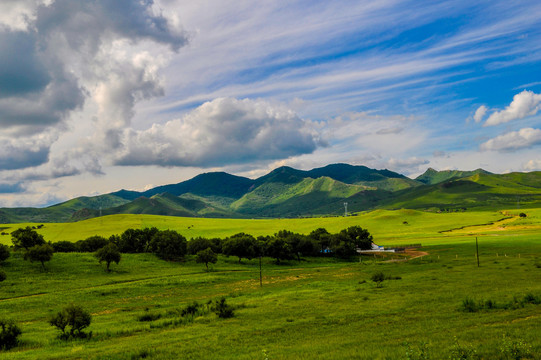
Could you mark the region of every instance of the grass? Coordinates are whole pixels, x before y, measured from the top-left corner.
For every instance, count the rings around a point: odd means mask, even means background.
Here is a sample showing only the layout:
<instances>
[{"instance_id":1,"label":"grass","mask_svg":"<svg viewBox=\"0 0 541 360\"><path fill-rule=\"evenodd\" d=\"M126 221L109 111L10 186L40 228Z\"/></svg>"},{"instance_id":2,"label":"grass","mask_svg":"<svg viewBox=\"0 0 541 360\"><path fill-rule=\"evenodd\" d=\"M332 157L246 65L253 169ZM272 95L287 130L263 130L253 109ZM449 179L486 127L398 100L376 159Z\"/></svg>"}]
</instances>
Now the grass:
<instances>
[{"instance_id":1,"label":"grass","mask_svg":"<svg viewBox=\"0 0 541 360\"><path fill-rule=\"evenodd\" d=\"M514 299L538 299L541 295L541 263L540 210L529 210L527 219L518 219L518 211L502 223L497 221L505 216L499 213L433 214L410 211L379 211L355 217L264 221L154 218L134 216L116 219L117 229L109 217L102 218L104 229L90 222L63 225L65 235L85 229L120 232L123 226L179 226L194 225L194 231L204 235L233 233L244 226L246 232L272 232L284 228L305 232L321 225L335 232L353 223L368 228L382 244L421 242L427 255L406 261L389 261L394 257L363 257L362 263L341 261L330 258L312 258L275 265L272 259L263 258L263 287L259 287L259 268L257 259L238 263L236 258L222 257L208 272L190 256L182 263L165 262L149 254L124 254L122 260L108 274L91 254L55 254L44 272L39 265L26 262L17 253L1 266L9 277L0 286L0 314L8 314L22 327L21 346L0 354L5 359L77 359L81 358L102 359L176 358L191 359L291 359L330 358L389 359L406 358L407 351L427 351L431 359L447 358L461 349L472 349L484 359L499 359L520 345L524 352L538 359L541 352L538 328L541 317L541 306L531 301L515 308L502 306L470 312L462 311L463 301L470 298L473 303L511 304ZM57 331L47 323L48 318L70 302L79 303L93 315L91 339L66 342L57 339ZM202 304L222 298L235 308L235 317L221 320L212 312L203 311L189 318L178 314L195 301ZM371 279L377 271L386 274L380 288ZM475 236L479 238L480 268L475 257ZM54 224L47 224L41 231L60 234Z\"/></svg>"}]
</instances>

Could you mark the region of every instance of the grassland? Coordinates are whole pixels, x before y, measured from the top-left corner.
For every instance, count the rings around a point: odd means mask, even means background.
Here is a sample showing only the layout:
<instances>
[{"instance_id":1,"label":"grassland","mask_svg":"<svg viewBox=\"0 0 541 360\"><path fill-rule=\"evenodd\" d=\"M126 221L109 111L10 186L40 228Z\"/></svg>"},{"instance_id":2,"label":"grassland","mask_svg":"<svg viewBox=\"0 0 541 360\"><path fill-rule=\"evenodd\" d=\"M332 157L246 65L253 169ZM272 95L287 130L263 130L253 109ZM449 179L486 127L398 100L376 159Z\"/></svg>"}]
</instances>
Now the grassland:
<instances>
[{"instance_id":1,"label":"grassland","mask_svg":"<svg viewBox=\"0 0 541 360\"><path fill-rule=\"evenodd\" d=\"M423 243L419 253L429 254L405 261L401 255L375 258L371 256L349 262L325 258L309 258L277 265L270 259L263 259L263 286L259 287L259 269L257 260L238 262L236 258L221 257L209 273L191 257L182 263L165 262L149 254L124 254L121 262L108 274L91 254L56 254L43 272L39 264L26 263L17 253L1 266L9 278L0 284L0 313L16 320L22 328L21 346L0 354L5 359L135 359L144 358L167 359L311 359L315 358L402 359L410 348L415 359L421 349L427 349L430 359L448 359L458 348L475 351L483 359L509 358L512 346L522 343L522 349L533 358L540 359L541 347L539 332L541 305L532 304L503 308L531 294L541 298L541 209L527 210L527 218L518 217L519 211L435 214L415 211L377 211L345 218L254 220L189 219L138 215L113 216L66 224L47 224L40 230L48 241L78 240L94 234L108 235L122 232L125 228L155 226L161 229L174 229L186 236L226 236L242 231L258 235L271 234L283 228L306 233L320 226L334 232L352 225L360 225L369 230L381 245ZM48 318L70 302L80 303L93 314L92 339L65 342L56 338L57 332L47 322ZM234 319L221 319L212 313L180 321L177 311L193 301L204 303L223 296L236 308ZM477 302L491 300L500 306L471 313L459 309L467 297ZM370 278L377 270L400 280L385 280L379 288ZM145 313L161 318L148 322L137 321ZM479 240L480 268L475 259L475 237ZM8 232L27 224L3 225ZM9 243L9 236L2 236L2 243Z\"/></svg>"}]
</instances>

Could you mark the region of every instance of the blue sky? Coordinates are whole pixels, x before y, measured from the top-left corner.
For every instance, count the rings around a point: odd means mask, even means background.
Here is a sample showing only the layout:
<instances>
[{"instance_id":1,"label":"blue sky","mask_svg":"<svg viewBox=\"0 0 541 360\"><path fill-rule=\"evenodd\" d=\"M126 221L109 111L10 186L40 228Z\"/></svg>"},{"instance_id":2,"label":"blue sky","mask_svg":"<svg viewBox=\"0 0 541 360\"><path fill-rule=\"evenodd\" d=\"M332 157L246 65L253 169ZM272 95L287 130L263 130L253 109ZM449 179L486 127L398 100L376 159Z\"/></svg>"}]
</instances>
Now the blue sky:
<instances>
[{"instance_id":1,"label":"blue sky","mask_svg":"<svg viewBox=\"0 0 541 360\"><path fill-rule=\"evenodd\" d=\"M202 172L224 171L254 178L282 165L305 169L341 162L384 168L415 177L430 167L438 170L483 168L496 173L541 170L541 4L537 1L287 1L204 0L193 2L169 0L144 1L4 0L0 5L0 192L0 206L43 206L78 196L108 193L122 188L140 190L162 184L180 182Z\"/></svg>"}]
</instances>

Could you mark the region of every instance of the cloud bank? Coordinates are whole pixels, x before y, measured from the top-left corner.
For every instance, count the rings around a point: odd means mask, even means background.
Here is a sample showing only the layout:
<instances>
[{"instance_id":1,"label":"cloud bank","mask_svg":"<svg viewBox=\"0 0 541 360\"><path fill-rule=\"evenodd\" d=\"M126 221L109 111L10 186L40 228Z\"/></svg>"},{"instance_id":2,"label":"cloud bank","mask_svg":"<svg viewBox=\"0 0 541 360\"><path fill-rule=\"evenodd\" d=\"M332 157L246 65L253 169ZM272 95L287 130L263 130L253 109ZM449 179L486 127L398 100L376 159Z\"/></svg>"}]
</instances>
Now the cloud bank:
<instances>
[{"instance_id":1,"label":"cloud bank","mask_svg":"<svg viewBox=\"0 0 541 360\"><path fill-rule=\"evenodd\" d=\"M280 159L313 152L317 147L325 144L308 122L303 120L291 110L281 105L260 100L220 98L205 103L180 119L169 121L163 125L155 124L148 130L140 131L126 131L124 140L125 148L114 161L115 165L198 166L205 167L244 163L255 161Z\"/></svg>"}]
</instances>

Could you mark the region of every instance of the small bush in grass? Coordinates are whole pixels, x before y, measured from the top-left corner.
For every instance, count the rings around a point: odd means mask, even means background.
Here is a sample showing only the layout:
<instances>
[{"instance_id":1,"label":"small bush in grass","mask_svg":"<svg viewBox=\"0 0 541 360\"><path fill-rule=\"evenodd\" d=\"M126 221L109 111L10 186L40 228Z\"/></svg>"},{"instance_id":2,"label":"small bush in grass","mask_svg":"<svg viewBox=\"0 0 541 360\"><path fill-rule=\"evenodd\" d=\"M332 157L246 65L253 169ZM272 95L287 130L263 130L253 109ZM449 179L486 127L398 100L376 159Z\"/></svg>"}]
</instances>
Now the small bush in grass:
<instances>
[{"instance_id":1,"label":"small bush in grass","mask_svg":"<svg viewBox=\"0 0 541 360\"><path fill-rule=\"evenodd\" d=\"M455 335L454 340L454 344L450 351L449 356L449 360L462 360L475 359L479 359L476 349L470 345L461 345L458 341L457 337Z\"/></svg>"},{"instance_id":2,"label":"small bush in grass","mask_svg":"<svg viewBox=\"0 0 541 360\"><path fill-rule=\"evenodd\" d=\"M382 285L382 283L385 279L385 274L384 276L383 272L380 271L375 273L374 273L371 278L372 281L375 282L377 287L381 287Z\"/></svg>"},{"instance_id":3,"label":"small bush in grass","mask_svg":"<svg viewBox=\"0 0 541 360\"><path fill-rule=\"evenodd\" d=\"M226 300L224 296L220 299L215 301L214 310L218 317L223 318L230 318L234 316L234 312L233 307L226 303Z\"/></svg>"},{"instance_id":4,"label":"small bush in grass","mask_svg":"<svg viewBox=\"0 0 541 360\"><path fill-rule=\"evenodd\" d=\"M188 305L184 308L181 311L181 316L192 315L192 316L199 312L201 306L198 302L194 301L193 303Z\"/></svg>"},{"instance_id":5,"label":"small bush in grass","mask_svg":"<svg viewBox=\"0 0 541 360\"><path fill-rule=\"evenodd\" d=\"M49 324L55 327L61 331L59 338L64 340L68 340L72 338L91 338L92 332L88 333L88 334L82 331L89 326L91 322L91 314L78 305L70 304L55 315L49 320Z\"/></svg>"},{"instance_id":6,"label":"small bush in grass","mask_svg":"<svg viewBox=\"0 0 541 360\"><path fill-rule=\"evenodd\" d=\"M162 316L161 314L157 313L151 313L147 312L142 315L138 316L138 321L143 322L148 322L157 320L161 318Z\"/></svg>"},{"instance_id":7,"label":"small bush in grass","mask_svg":"<svg viewBox=\"0 0 541 360\"><path fill-rule=\"evenodd\" d=\"M532 304L541 304L541 297L538 297L532 294L533 293L527 293L529 294L525 295L523 300L525 303Z\"/></svg>"},{"instance_id":8,"label":"small bush in grass","mask_svg":"<svg viewBox=\"0 0 541 360\"><path fill-rule=\"evenodd\" d=\"M10 251L8 246L1 244L0 245L0 263L6 260L10 257Z\"/></svg>"},{"instance_id":9,"label":"small bush in grass","mask_svg":"<svg viewBox=\"0 0 541 360\"><path fill-rule=\"evenodd\" d=\"M406 348L406 359L409 360L429 360L430 358L428 347L428 343L426 342L421 342L418 348L413 348L409 343L405 342L404 345Z\"/></svg>"},{"instance_id":10,"label":"small bush in grass","mask_svg":"<svg viewBox=\"0 0 541 360\"><path fill-rule=\"evenodd\" d=\"M476 302L472 299L468 297L462 301L461 309L466 312L478 312L479 310L479 308Z\"/></svg>"},{"instance_id":11,"label":"small bush in grass","mask_svg":"<svg viewBox=\"0 0 541 360\"><path fill-rule=\"evenodd\" d=\"M12 320L0 319L0 350L6 350L15 347L18 343L18 338L22 331Z\"/></svg>"},{"instance_id":12,"label":"small bush in grass","mask_svg":"<svg viewBox=\"0 0 541 360\"><path fill-rule=\"evenodd\" d=\"M527 344L521 339L515 340L510 339L504 334L500 347L500 353L503 359L511 359L515 360L528 359L533 358L531 346Z\"/></svg>"}]
</instances>

